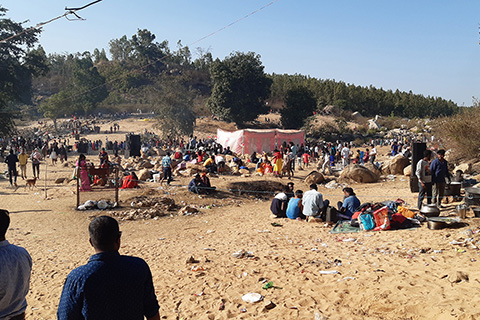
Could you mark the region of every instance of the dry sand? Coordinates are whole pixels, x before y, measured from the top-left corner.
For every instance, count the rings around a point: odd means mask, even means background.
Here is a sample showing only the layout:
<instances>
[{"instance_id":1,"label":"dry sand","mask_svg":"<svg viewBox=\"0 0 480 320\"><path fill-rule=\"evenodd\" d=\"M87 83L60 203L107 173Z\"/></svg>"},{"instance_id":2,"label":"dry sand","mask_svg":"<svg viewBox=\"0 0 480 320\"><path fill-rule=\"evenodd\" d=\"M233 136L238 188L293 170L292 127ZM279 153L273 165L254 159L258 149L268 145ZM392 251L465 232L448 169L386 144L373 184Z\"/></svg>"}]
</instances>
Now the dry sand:
<instances>
[{"instance_id":1,"label":"dry sand","mask_svg":"<svg viewBox=\"0 0 480 320\"><path fill-rule=\"evenodd\" d=\"M287 179L221 176L210 180L222 191L223 197L199 197L184 190L189 178L178 178L171 187L159 188L158 184L144 183L141 190L120 191L120 199L125 200L152 188L151 193L172 197L178 203L199 204L216 204L212 209L202 209L200 214L189 216L168 216L155 220L126 221L119 224L123 232L121 254L140 256L147 261L152 271L162 319L315 319L316 312L319 319L475 319L480 317L480 308L475 301L480 289L480 258L477 250L451 245L451 241L467 237L465 230L479 230L479 219L466 219L470 226L459 229L429 230L426 226L413 230L339 234L329 234L330 228L298 221L270 218L270 200L240 197L223 190L231 181L272 180L287 183ZM75 211L74 185L54 185L54 178L71 176L73 168L57 165L48 167L47 196L45 200L43 189L25 190L22 186L16 191L7 187L8 181L0 180L2 208L11 211L12 223L6 237L10 242L25 247L33 258L33 268L27 313L28 320L54 319L65 276L74 268L86 263L93 250L88 243L87 227L92 217L110 213L98 211ZM416 203L415 194L410 193L407 179L398 177L395 181L385 181L373 184L351 184L362 202L403 199L412 205ZM249 292L259 292L276 305L272 310L266 310L263 302L252 304L244 303L240 297ZM113 199L113 192L82 193L82 200ZM342 192L321 187L320 192L334 202L340 200ZM259 259L236 259L231 254L243 249L252 252ZM300 176L293 179L297 187L306 191L307 186L301 179L309 171L297 171ZM193 265L185 263L191 255L198 260L204 271L190 271ZM122 129L132 125L138 128L142 122L130 120L120 124ZM261 279L267 279L279 288L263 289ZM337 270L339 274L321 275L321 270ZM457 272L468 274L468 281L457 277ZM273 227L272 222L281 223L283 227ZM45 185L42 177L37 186ZM341 265L335 265L335 259L341 260ZM224 310L218 309L223 302ZM45 166L41 168L43 177ZM451 211L452 205L444 213Z\"/></svg>"}]
</instances>

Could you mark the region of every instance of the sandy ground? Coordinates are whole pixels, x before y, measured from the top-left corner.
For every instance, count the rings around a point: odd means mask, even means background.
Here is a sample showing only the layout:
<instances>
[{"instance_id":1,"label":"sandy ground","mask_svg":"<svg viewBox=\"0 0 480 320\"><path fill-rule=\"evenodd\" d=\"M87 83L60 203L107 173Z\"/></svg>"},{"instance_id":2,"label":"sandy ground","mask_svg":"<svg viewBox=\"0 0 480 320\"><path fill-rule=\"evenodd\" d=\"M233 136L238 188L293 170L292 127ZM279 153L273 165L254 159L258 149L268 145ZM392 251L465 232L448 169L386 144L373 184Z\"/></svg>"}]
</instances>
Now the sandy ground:
<instances>
[{"instance_id":1,"label":"sandy ground","mask_svg":"<svg viewBox=\"0 0 480 320\"><path fill-rule=\"evenodd\" d=\"M426 225L414 230L337 234L332 234L320 224L270 218L270 199L240 197L225 190L231 181L267 180L288 182L277 178L221 176L210 180L220 189L220 196L200 198L184 190L189 178L177 178L171 187L162 188L157 184L145 182L140 190L120 191L121 205L128 207L128 198L149 190L152 195L173 197L175 201L196 205L216 204L210 209L202 209L200 214L188 216L171 215L156 220L122 221L120 227L123 232L121 254L140 256L147 261L152 271L162 319L444 319L475 319L480 317L480 309L474 297L480 293L480 258L476 249L451 245L451 241L470 237L467 230L479 231L480 219L467 218L468 227L457 229L429 230ZM41 179L34 190L24 189L20 178L18 190L7 188L8 181L0 179L0 192L3 208L11 211L12 223L6 237L10 242L25 247L33 257L33 267L27 313L28 319L54 319L65 276L74 268L85 263L93 252L88 242L87 226L93 217L111 212L74 210L75 198L73 185L57 185L54 178L71 176L73 168L48 165L47 200L44 191L45 179ZM398 176L395 181L383 181L373 184L351 184L362 202L403 199L412 205L416 203L415 194L410 193L407 179ZM263 302L251 304L242 301L242 295L256 291L276 305L268 311ZM113 199L113 192L96 191L82 194L82 200ZM341 200L341 189L329 190L322 187L318 190L333 202ZM306 191L307 187L302 178L310 171L299 171L294 180L296 187ZM241 249L252 252L257 259L237 259L231 255ZM129 120L121 124L121 130L129 126L152 125L147 121ZM279 288L263 289L262 279L267 279ZM193 265L185 263L191 255L200 262ZM339 274L321 275L323 270L337 270ZM192 266L202 267L204 271L192 271ZM281 227L272 227L271 222L281 223ZM453 209L450 205L442 214L447 214ZM469 277L457 277L459 271ZM40 175L46 172L43 164Z\"/></svg>"}]
</instances>

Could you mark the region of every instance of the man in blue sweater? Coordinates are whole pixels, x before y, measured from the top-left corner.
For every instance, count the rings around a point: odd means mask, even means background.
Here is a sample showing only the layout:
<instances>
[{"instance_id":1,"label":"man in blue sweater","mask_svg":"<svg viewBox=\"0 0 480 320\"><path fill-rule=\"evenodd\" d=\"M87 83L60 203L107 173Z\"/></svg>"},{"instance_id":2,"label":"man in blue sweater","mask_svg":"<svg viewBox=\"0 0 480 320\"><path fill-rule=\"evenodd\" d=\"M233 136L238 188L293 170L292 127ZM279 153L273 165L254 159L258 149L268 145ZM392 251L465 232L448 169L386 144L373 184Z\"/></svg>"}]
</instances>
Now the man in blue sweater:
<instances>
[{"instance_id":1,"label":"man in blue sweater","mask_svg":"<svg viewBox=\"0 0 480 320\"><path fill-rule=\"evenodd\" d=\"M441 149L437 151L437 159L433 160L430 166L430 170L432 175L433 191L433 199L432 203L437 205L440 209L442 207L441 204L444 195L446 183L446 179L450 182L450 174L448 170L448 163L445 159L445 150Z\"/></svg>"}]
</instances>

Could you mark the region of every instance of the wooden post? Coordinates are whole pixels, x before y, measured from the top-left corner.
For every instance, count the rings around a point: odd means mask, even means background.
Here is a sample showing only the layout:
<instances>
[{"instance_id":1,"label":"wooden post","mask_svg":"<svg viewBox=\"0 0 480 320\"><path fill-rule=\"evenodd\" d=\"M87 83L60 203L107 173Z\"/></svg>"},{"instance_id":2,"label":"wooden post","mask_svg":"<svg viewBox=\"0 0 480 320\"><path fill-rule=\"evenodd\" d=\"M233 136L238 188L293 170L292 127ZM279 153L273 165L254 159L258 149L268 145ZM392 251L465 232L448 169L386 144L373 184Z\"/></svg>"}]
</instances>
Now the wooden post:
<instances>
[{"instance_id":1,"label":"wooden post","mask_svg":"<svg viewBox=\"0 0 480 320\"><path fill-rule=\"evenodd\" d=\"M115 168L115 200L117 207L119 204L119 179L118 174L119 172L119 168Z\"/></svg>"},{"instance_id":2,"label":"wooden post","mask_svg":"<svg viewBox=\"0 0 480 320\"><path fill-rule=\"evenodd\" d=\"M80 169L81 168L77 167L76 174L76 206L77 210L80 204L80 200L79 183L79 178L80 180L79 173Z\"/></svg>"},{"instance_id":3,"label":"wooden post","mask_svg":"<svg viewBox=\"0 0 480 320\"><path fill-rule=\"evenodd\" d=\"M44 189L45 199L47 199L47 175L48 161L49 160L45 159L45 178Z\"/></svg>"}]
</instances>

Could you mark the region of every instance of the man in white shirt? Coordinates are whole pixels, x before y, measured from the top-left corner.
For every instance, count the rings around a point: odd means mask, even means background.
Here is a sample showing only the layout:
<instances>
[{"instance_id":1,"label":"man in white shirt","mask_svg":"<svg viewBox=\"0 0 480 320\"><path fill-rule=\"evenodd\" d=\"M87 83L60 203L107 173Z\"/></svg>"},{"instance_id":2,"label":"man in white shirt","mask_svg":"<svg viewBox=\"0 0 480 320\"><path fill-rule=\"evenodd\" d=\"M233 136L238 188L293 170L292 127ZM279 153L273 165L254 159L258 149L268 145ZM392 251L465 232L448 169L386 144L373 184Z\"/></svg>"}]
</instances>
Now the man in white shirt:
<instances>
[{"instance_id":1,"label":"man in white shirt","mask_svg":"<svg viewBox=\"0 0 480 320\"><path fill-rule=\"evenodd\" d=\"M5 235L10 223L9 211L0 209L0 285L0 319L19 320L25 319L25 312L27 305L26 296L29 290L29 286L32 264L32 260L29 254L24 248L11 244L5 239Z\"/></svg>"},{"instance_id":2,"label":"man in white shirt","mask_svg":"<svg viewBox=\"0 0 480 320\"><path fill-rule=\"evenodd\" d=\"M350 150L347 145L346 143L345 146L341 149L342 165L344 167L345 167L349 164L350 156Z\"/></svg>"},{"instance_id":3,"label":"man in white shirt","mask_svg":"<svg viewBox=\"0 0 480 320\"><path fill-rule=\"evenodd\" d=\"M329 201L327 200L324 201L321 193L317 191L317 184L310 184L310 190L304 193L302 200L303 209L303 213L307 218L310 217L320 218L324 219L326 209L329 205Z\"/></svg>"},{"instance_id":4,"label":"man in white shirt","mask_svg":"<svg viewBox=\"0 0 480 320\"><path fill-rule=\"evenodd\" d=\"M372 144L371 146L370 157L370 162L373 164L375 164L376 154L377 156L377 151L376 147Z\"/></svg>"}]
</instances>

